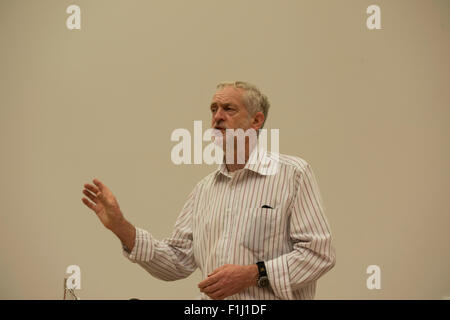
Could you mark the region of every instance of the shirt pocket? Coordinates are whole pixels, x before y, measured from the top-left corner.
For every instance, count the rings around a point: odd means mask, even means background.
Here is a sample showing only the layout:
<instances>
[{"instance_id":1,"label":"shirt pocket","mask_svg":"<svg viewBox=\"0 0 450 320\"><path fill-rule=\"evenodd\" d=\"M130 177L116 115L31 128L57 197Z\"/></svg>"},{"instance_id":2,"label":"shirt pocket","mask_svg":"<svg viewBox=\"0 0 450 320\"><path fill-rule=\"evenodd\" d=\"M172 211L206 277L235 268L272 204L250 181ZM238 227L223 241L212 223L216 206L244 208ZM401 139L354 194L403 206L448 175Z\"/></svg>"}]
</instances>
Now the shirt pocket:
<instances>
[{"instance_id":1,"label":"shirt pocket","mask_svg":"<svg viewBox=\"0 0 450 320\"><path fill-rule=\"evenodd\" d=\"M267 208L248 208L245 212L241 237L241 245L255 256L255 258L261 260L270 259L277 256L281 248L284 231L282 227L283 223L282 212L280 208L271 209Z\"/></svg>"}]
</instances>

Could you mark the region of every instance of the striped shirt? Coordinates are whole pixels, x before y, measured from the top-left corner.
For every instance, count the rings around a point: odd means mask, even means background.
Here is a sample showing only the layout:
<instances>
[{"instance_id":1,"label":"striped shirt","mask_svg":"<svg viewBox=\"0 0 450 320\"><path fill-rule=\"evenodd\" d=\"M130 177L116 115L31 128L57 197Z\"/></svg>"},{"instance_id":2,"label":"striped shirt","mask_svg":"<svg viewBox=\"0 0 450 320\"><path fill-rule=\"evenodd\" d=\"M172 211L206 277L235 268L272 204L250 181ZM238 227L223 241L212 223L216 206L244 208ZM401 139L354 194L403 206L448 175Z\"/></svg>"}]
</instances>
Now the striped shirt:
<instances>
[{"instance_id":1,"label":"striped shirt","mask_svg":"<svg viewBox=\"0 0 450 320\"><path fill-rule=\"evenodd\" d=\"M190 194L176 221L172 236L161 241L154 239L150 233L140 228L136 228L135 246L132 251L122 250L125 256L142 267L156 278L169 281L185 278L194 272L197 267L201 270L203 279L215 269L225 264L250 265L260 261L265 262L270 285L265 288L253 286L227 298L232 300L245 299L314 299L317 279L333 267L335 263L335 252L331 242L331 231L324 212L321 196L311 166L302 158L266 152L260 154L262 158L254 157L258 153L254 151L249 158L257 161L248 161L243 169L229 173L225 164L221 164L218 169L201 180ZM200 293L200 299L210 299L207 295Z\"/></svg>"}]
</instances>

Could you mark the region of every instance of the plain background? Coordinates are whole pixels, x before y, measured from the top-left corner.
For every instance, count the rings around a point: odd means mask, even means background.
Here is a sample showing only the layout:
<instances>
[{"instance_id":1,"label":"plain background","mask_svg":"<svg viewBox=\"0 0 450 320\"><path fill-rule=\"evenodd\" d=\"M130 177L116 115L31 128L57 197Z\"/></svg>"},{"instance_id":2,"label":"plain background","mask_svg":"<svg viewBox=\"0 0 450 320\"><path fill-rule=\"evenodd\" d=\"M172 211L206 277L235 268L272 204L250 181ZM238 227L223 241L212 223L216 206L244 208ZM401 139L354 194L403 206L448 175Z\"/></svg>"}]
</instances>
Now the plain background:
<instances>
[{"instance_id":1,"label":"plain background","mask_svg":"<svg viewBox=\"0 0 450 320\"><path fill-rule=\"evenodd\" d=\"M65 269L72 264L81 266L81 290L76 292L83 299L195 299L198 295L199 270L185 280L167 283L154 278L122 256L120 241L100 224L96 216L81 202L83 184L97 177L112 189L129 221L161 239L169 235L189 192L200 179L217 168L213 165L174 165L170 159L172 131L180 127L193 131L194 119L210 124L209 104L217 83L224 80L242 80L252 82L268 95L272 105L266 127L280 129L280 152L301 157L310 163L318 181L337 252L337 265L318 282L317 299L439 299L450 296L450 219L448 206L450 149L449 139L450 79L450 1L363 1L278 1L244 0L217 1L203 0L180 1L52 0L36 1L0 0L0 146L1 150L0 299L62 299ZM373 3L381 7L381 30L366 29L366 8ZM377 264L381 269L381 290L366 289L366 267ZM81 30L66 29L67 7L72 3L81 7Z\"/></svg>"}]
</instances>

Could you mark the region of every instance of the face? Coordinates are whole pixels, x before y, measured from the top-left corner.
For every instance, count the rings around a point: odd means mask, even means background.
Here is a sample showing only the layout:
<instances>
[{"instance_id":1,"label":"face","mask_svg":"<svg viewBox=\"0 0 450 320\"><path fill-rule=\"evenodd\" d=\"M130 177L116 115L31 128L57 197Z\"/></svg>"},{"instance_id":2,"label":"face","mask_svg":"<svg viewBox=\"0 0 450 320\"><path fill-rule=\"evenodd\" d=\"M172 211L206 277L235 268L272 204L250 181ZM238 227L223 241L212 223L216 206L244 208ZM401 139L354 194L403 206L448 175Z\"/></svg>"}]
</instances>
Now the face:
<instances>
[{"instance_id":1,"label":"face","mask_svg":"<svg viewBox=\"0 0 450 320\"><path fill-rule=\"evenodd\" d=\"M263 117L261 112L256 113L253 117L250 115L245 106L243 100L243 89L235 88L232 86L228 86L216 92L210 106L212 117L212 127L221 130L223 135L225 133L225 129L236 129L240 128L245 131L250 128L257 130L263 124L255 118Z\"/></svg>"},{"instance_id":2,"label":"face","mask_svg":"<svg viewBox=\"0 0 450 320\"><path fill-rule=\"evenodd\" d=\"M251 128L256 131L263 125L264 116L262 112L258 112L253 115L249 114L243 100L243 96L244 90L242 89L231 86L227 86L216 92L210 106L212 117L212 128L220 130L222 132L221 137L215 140L223 149L227 154L227 135L232 133L226 131L226 129L243 129L244 132ZM257 141L253 140L250 141L249 137L245 137L245 149L239 149L237 139L235 135L234 140L234 158L234 163L245 163L237 161L243 161L249 154L248 148ZM226 163L230 163L229 159Z\"/></svg>"}]
</instances>

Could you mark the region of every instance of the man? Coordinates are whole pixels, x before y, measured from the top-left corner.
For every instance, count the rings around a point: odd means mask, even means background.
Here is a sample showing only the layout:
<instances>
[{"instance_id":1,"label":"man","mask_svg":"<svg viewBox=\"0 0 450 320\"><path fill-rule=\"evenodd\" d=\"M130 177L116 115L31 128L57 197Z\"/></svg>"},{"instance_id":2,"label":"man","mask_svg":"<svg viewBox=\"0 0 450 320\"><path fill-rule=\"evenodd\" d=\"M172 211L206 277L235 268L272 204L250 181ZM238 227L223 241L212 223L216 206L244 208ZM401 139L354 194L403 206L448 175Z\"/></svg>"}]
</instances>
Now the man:
<instances>
[{"instance_id":1,"label":"man","mask_svg":"<svg viewBox=\"0 0 450 320\"><path fill-rule=\"evenodd\" d=\"M331 232L323 210L319 189L310 165L301 158L264 152L261 156L255 157L256 149L246 138L244 161L224 161L217 170L200 181L190 194L176 222L172 236L162 241L156 240L146 231L135 227L126 220L114 195L100 180L94 179L92 184L85 184L83 192L87 197L81 200L97 214L101 222L121 240L125 256L159 279L170 281L187 277L199 267L205 279L198 284L202 299L314 299L317 279L335 265L335 253L331 241ZM268 113L269 103L266 97L253 85L243 82L226 82L218 85L210 107L212 115L212 127L224 133L223 151L227 154L236 150L237 144L232 148L227 147L231 141L227 133L230 129L257 130L262 128ZM276 164L276 170L265 170L263 164Z\"/></svg>"}]
</instances>

